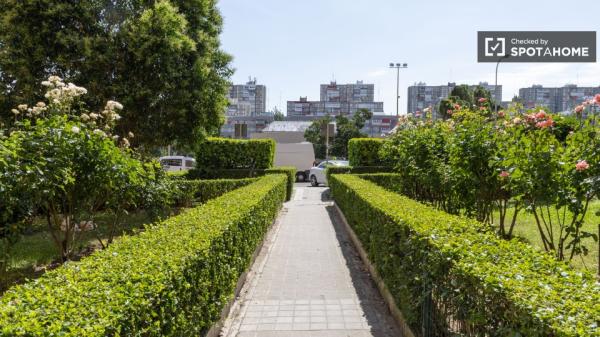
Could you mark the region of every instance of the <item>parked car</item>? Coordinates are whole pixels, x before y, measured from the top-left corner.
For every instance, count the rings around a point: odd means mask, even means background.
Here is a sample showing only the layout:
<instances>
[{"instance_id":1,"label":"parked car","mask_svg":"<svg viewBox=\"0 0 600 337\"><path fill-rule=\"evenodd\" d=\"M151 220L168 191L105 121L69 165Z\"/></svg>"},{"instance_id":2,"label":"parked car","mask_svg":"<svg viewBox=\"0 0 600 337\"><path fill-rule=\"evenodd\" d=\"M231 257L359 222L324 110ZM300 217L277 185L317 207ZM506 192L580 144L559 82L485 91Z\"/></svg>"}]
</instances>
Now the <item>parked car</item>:
<instances>
[{"instance_id":1,"label":"parked car","mask_svg":"<svg viewBox=\"0 0 600 337\"><path fill-rule=\"evenodd\" d=\"M168 171L179 171L192 169L195 165L196 162L194 158L190 157L182 156L166 156L158 158L163 170Z\"/></svg>"},{"instance_id":2,"label":"parked car","mask_svg":"<svg viewBox=\"0 0 600 337\"><path fill-rule=\"evenodd\" d=\"M341 160L326 160L311 168L310 171L310 181L312 186L319 186L319 184L327 185L326 174L326 168L332 166L349 166L349 161Z\"/></svg>"}]
</instances>

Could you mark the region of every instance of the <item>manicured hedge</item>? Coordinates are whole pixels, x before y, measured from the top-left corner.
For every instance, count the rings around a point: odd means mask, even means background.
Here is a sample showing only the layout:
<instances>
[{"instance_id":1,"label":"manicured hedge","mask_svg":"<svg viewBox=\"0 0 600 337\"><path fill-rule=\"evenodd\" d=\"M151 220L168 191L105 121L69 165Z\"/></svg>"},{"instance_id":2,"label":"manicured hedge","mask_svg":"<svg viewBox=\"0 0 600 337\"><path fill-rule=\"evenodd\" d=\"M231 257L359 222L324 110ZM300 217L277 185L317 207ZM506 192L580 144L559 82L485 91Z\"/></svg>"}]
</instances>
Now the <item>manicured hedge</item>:
<instances>
[{"instance_id":1,"label":"manicured hedge","mask_svg":"<svg viewBox=\"0 0 600 337\"><path fill-rule=\"evenodd\" d=\"M248 267L253 253L262 240L265 233L277 214L285 197L285 175L268 175L251 184L233 191L147 229L138 235L124 237L105 250L47 273L37 280L9 289L0 300L0 336L193 336L204 335L219 317L223 307L232 296L239 276Z\"/></svg>"},{"instance_id":2,"label":"manicured hedge","mask_svg":"<svg viewBox=\"0 0 600 337\"><path fill-rule=\"evenodd\" d=\"M241 169L211 169L197 168L189 171L188 170L187 179L238 179L254 177L259 176L263 170Z\"/></svg>"},{"instance_id":3,"label":"manicured hedge","mask_svg":"<svg viewBox=\"0 0 600 337\"><path fill-rule=\"evenodd\" d=\"M256 181L257 178L245 178L243 179L224 179L202 180L195 180L175 179L170 184L171 190L173 194L173 202L175 206L191 206L193 202L204 203L219 196L228 192Z\"/></svg>"},{"instance_id":4,"label":"manicured hedge","mask_svg":"<svg viewBox=\"0 0 600 337\"><path fill-rule=\"evenodd\" d=\"M166 172L166 176L170 179L174 180L179 179L187 179L187 176L189 171L187 170L182 170L180 171L168 171Z\"/></svg>"},{"instance_id":5,"label":"manicured hedge","mask_svg":"<svg viewBox=\"0 0 600 337\"><path fill-rule=\"evenodd\" d=\"M328 182L330 175L335 174L342 174L346 173L359 174L370 174L386 172L390 172L394 169L392 167L382 166L358 166L354 167L350 166L335 166L326 168L326 175Z\"/></svg>"},{"instance_id":6,"label":"manicured hedge","mask_svg":"<svg viewBox=\"0 0 600 337\"><path fill-rule=\"evenodd\" d=\"M267 169L263 172L266 174L277 174L281 173L286 175L287 177L286 200L290 201L293 191L293 187L296 180L296 173L297 171L295 167L289 166L282 166L278 167Z\"/></svg>"},{"instance_id":7,"label":"manicured hedge","mask_svg":"<svg viewBox=\"0 0 600 337\"><path fill-rule=\"evenodd\" d=\"M357 176L344 174L332 176L329 182L336 202L361 241L413 330L420 332L423 326L436 327L441 331L450 322L463 322L454 326L455 333L470 336L599 336L600 291L598 283L590 273L577 271L524 243L500 239L485 225L474 220L445 213L385 189ZM423 317L431 317L432 321L424 322Z\"/></svg>"},{"instance_id":8,"label":"manicured hedge","mask_svg":"<svg viewBox=\"0 0 600 337\"><path fill-rule=\"evenodd\" d=\"M252 177L259 177L267 174L278 173L282 173L286 174L288 178L287 187L287 191L288 201L291 197L293 187L295 180L296 168L292 167L273 167L268 169L253 170L247 169L209 169L211 170L198 169L190 170L187 176L188 179L240 179Z\"/></svg>"},{"instance_id":9,"label":"manicured hedge","mask_svg":"<svg viewBox=\"0 0 600 337\"><path fill-rule=\"evenodd\" d=\"M201 143L196 154L196 166L201 169L266 169L272 167L274 161L275 143L274 139L259 139L243 140L223 138L214 138L210 137Z\"/></svg>"},{"instance_id":10,"label":"manicured hedge","mask_svg":"<svg viewBox=\"0 0 600 337\"><path fill-rule=\"evenodd\" d=\"M398 193L403 194L403 188L402 188L404 181L402 176L396 173L364 173L355 175L361 178L370 181L384 188L389 191Z\"/></svg>"},{"instance_id":11,"label":"manicured hedge","mask_svg":"<svg viewBox=\"0 0 600 337\"><path fill-rule=\"evenodd\" d=\"M348 145L348 157L351 166L386 166L386 164L379 155L379 151L384 142L384 139L376 138L354 138L349 140Z\"/></svg>"}]
</instances>

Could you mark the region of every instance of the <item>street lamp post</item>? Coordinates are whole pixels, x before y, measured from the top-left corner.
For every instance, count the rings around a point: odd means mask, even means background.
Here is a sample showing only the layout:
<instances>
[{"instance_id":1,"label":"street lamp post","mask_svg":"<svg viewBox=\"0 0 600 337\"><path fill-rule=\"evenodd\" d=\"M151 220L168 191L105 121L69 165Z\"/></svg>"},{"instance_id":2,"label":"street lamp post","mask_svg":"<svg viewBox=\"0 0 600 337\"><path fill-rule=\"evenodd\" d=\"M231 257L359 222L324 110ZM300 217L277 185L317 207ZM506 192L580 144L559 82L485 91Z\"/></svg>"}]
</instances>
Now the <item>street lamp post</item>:
<instances>
[{"instance_id":1,"label":"street lamp post","mask_svg":"<svg viewBox=\"0 0 600 337\"><path fill-rule=\"evenodd\" d=\"M500 62L504 59L508 58L510 55L511 54L506 54L506 55L499 58L496 66L495 75L495 82L494 91L494 96L496 96L495 94L496 94L498 82L498 69ZM498 102L496 102L495 107L495 114L497 115L498 106Z\"/></svg>"},{"instance_id":2,"label":"street lamp post","mask_svg":"<svg viewBox=\"0 0 600 337\"><path fill-rule=\"evenodd\" d=\"M399 90L399 70L402 69L407 68L407 63L396 63L390 62L389 65L390 68L395 68L397 71L397 81L396 102L397 100L396 109L396 116L399 117L399 97L400 99Z\"/></svg>"}]
</instances>

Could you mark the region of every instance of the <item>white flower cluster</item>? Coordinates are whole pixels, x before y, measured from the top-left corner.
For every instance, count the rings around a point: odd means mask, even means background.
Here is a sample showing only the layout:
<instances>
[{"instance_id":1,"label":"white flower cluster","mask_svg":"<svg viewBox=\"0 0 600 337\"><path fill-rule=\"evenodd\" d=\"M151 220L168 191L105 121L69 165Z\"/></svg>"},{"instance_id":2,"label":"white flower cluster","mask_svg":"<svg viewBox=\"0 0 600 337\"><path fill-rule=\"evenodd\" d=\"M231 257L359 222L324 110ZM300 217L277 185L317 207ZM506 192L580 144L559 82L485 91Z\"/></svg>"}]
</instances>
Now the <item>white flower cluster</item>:
<instances>
[{"instance_id":1,"label":"white flower cluster","mask_svg":"<svg viewBox=\"0 0 600 337\"><path fill-rule=\"evenodd\" d=\"M47 107L45 103L40 101L35 106L31 107L30 107L26 104L22 104L18 105L16 109L12 109L11 112L16 116L23 114L28 117L35 117L40 115L44 113L47 109Z\"/></svg>"},{"instance_id":2,"label":"white flower cluster","mask_svg":"<svg viewBox=\"0 0 600 337\"><path fill-rule=\"evenodd\" d=\"M121 119L119 112L123 109L123 104L113 100L108 100L101 112L89 112L83 108L79 109L73 104L78 97L87 94L87 90L72 83L65 83L61 77L52 75L47 80L42 82L42 85L47 88L45 96L50 103L39 102L34 106L30 107L26 104L22 104L11 110L14 115L16 121L20 116L35 117L42 114L48 110L53 113L61 115L68 115L78 120L82 124L70 126L64 130L77 134L86 130L92 130L92 133L101 137L111 137L116 143L120 143L124 147L130 147L130 141L135 135L130 131L127 138L112 134L113 129L117 121Z\"/></svg>"},{"instance_id":3,"label":"white flower cluster","mask_svg":"<svg viewBox=\"0 0 600 337\"><path fill-rule=\"evenodd\" d=\"M102 112L100 117L102 117L106 119L107 123L111 123L119 120L122 117L115 111L118 110L122 110L123 108L122 104L119 104L121 103L115 101L109 100L106 104L104 109ZM90 118L91 116L93 114L90 114Z\"/></svg>"},{"instance_id":4,"label":"white flower cluster","mask_svg":"<svg viewBox=\"0 0 600 337\"><path fill-rule=\"evenodd\" d=\"M87 90L72 83L65 84L58 76L50 76L48 81L43 81L41 84L49 88L45 95L46 98L50 100L50 102L54 104L69 103L78 97L87 93Z\"/></svg>"}]
</instances>

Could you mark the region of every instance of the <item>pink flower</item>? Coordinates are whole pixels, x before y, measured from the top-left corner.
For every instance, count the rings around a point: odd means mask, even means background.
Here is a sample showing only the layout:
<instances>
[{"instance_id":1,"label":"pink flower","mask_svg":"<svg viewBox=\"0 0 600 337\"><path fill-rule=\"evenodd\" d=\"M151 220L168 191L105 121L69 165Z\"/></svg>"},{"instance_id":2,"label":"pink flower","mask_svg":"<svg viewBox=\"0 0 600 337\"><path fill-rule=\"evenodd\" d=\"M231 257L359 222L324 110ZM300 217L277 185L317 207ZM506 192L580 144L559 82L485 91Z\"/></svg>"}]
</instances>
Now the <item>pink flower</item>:
<instances>
[{"instance_id":1,"label":"pink flower","mask_svg":"<svg viewBox=\"0 0 600 337\"><path fill-rule=\"evenodd\" d=\"M579 106L575 107L575 113L577 114L581 114L584 109L584 105L577 105Z\"/></svg>"},{"instance_id":2,"label":"pink flower","mask_svg":"<svg viewBox=\"0 0 600 337\"><path fill-rule=\"evenodd\" d=\"M479 98L478 101L479 103L483 103L487 101L487 99L483 97Z\"/></svg>"},{"instance_id":3,"label":"pink flower","mask_svg":"<svg viewBox=\"0 0 600 337\"><path fill-rule=\"evenodd\" d=\"M416 111L415 113L415 117L421 117L421 115L422 115L420 111Z\"/></svg>"},{"instance_id":4,"label":"pink flower","mask_svg":"<svg viewBox=\"0 0 600 337\"><path fill-rule=\"evenodd\" d=\"M595 103L600 105L600 94L596 94L594 97L594 99Z\"/></svg>"},{"instance_id":5,"label":"pink flower","mask_svg":"<svg viewBox=\"0 0 600 337\"><path fill-rule=\"evenodd\" d=\"M583 171L588 169L590 165L584 160L580 160L582 161L578 161L576 165L576 171Z\"/></svg>"},{"instance_id":6,"label":"pink flower","mask_svg":"<svg viewBox=\"0 0 600 337\"><path fill-rule=\"evenodd\" d=\"M447 113L448 115L452 115L453 114L453 110L449 109L448 108Z\"/></svg>"},{"instance_id":7,"label":"pink flower","mask_svg":"<svg viewBox=\"0 0 600 337\"><path fill-rule=\"evenodd\" d=\"M499 110L501 111L498 111L498 116L502 118L505 117L505 112L503 110Z\"/></svg>"},{"instance_id":8,"label":"pink flower","mask_svg":"<svg viewBox=\"0 0 600 337\"><path fill-rule=\"evenodd\" d=\"M484 106L482 106L478 109L482 110L486 110L486 107Z\"/></svg>"},{"instance_id":9,"label":"pink flower","mask_svg":"<svg viewBox=\"0 0 600 337\"><path fill-rule=\"evenodd\" d=\"M461 107L459 104L454 104L454 109L459 110Z\"/></svg>"},{"instance_id":10,"label":"pink flower","mask_svg":"<svg viewBox=\"0 0 600 337\"><path fill-rule=\"evenodd\" d=\"M541 128L543 128L552 127L554 123L552 119L551 118L547 119L547 120L536 123L536 127Z\"/></svg>"},{"instance_id":11,"label":"pink flower","mask_svg":"<svg viewBox=\"0 0 600 337\"><path fill-rule=\"evenodd\" d=\"M510 173L506 171L503 170L499 175L499 177L504 178L508 178L510 175Z\"/></svg>"},{"instance_id":12,"label":"pink flower","mask_svg":"<svg viewBox=\"0 0 600 337\"><path fill-rule=\"evenodd\" d=\"M526 117L526 121L531 124L535 123L536 119L535 115L533 114L528 114Z\"/></svg>"},{"instance_id":13,"label":"pink flower","mask_svg":"<svg viewBox=\"0 0 600 337\"><path fill-rule=\"evenodd\" d=\"M546 117L546 113L542 110L539 111L539 112L535 114L535 118L540 119L542 119Z\"/></svg>"}]
</instances>

